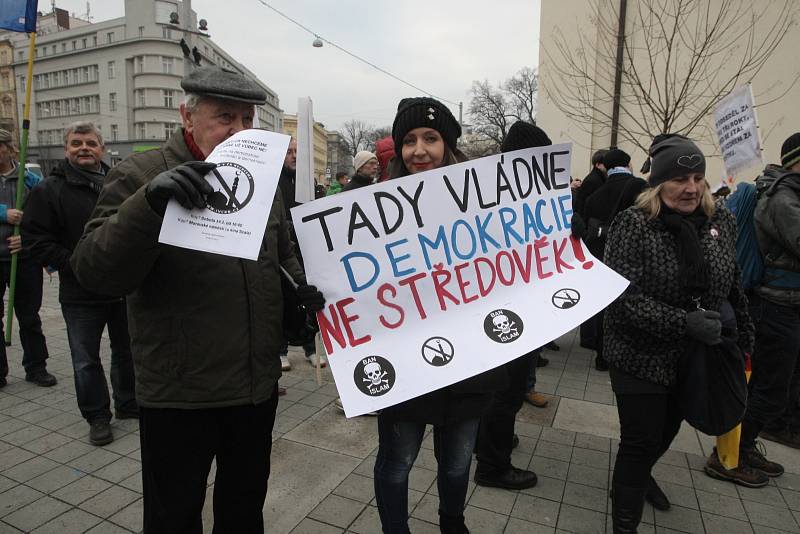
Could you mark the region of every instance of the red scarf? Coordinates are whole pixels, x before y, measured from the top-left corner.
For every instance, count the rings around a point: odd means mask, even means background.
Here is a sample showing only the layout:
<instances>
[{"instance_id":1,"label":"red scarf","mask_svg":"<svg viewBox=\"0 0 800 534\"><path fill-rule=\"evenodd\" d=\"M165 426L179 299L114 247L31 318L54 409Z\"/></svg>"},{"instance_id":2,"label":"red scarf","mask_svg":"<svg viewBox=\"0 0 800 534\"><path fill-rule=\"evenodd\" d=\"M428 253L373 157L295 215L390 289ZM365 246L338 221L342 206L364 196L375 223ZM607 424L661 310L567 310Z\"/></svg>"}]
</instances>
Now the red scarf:
<instances>
[{"instance_id":1,"label":"red scarf","mask_svg":"<svg viewBox=\"0 0 800 534\"><path fill-rule=\"evenodd\" d=\"M185 143L195 160L200 161L204 161L206 157L196 143L192 134L188 130L184 129L183 131L183 135Z\"/></svg>"}]
</instances>

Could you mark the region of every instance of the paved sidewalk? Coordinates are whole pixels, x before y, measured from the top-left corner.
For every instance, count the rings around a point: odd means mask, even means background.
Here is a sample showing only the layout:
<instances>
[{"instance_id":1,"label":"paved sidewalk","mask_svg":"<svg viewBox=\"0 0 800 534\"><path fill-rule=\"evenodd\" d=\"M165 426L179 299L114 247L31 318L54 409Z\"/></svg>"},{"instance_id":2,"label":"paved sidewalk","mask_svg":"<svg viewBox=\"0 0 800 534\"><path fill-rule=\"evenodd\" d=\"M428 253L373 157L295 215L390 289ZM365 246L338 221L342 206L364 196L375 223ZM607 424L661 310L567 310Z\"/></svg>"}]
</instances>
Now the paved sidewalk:
<instances>
[{"instance_id":1,"label":"paved sidewalk","mask_svg":"<svg viewBox=\"0 0 800 534\"><path fill-rule=\"evenodd\" d=\"M60 380L55 388L40 388L25 382L18 339L9 350L11 373L8 386L0 391L0 532L97 533L137 532L141 530L141 489L138 426L135 421L113 421L115 442L102 448L88 445L88 425L80 418L75 399L66 333L56 298L57 280L46 284L42 316L51 354L49 368ZM560 339L562 351L545 353L552 363L539 371L539 390L553 395L549 408L541 410L525 405L519 416L520 447L514 451L514 464L536 470L541 480L536 488L519 492L481 488L470 484L466 516L472 533L610 533L608 486L617 445L618 425L608 376L592 369L591 353L577 347L574 331ZM326 370L321 386L299 351L290 354L294 367L280 381L289 391L280 401L274 432L270 489L264 513L269 534L380 533L372 483L372 470L377 442L375 418L363 417L347 420L332 406L337 392ZM670 450L653 472L674 505L671 511L662 514L647 506L641 534L679 532L716 534L800 532L800 452L767 442L769 457L786 463L787 473L761 490L744 489L706 477L701 468L714 440L685 427ZM437 533L436 464L429 435L410 477L411 530L416 534ZM206 507L206 532L211 530L212 471ZM108 346L104 343L104 359L107 363Z\"/></svg>"}]
</instances>

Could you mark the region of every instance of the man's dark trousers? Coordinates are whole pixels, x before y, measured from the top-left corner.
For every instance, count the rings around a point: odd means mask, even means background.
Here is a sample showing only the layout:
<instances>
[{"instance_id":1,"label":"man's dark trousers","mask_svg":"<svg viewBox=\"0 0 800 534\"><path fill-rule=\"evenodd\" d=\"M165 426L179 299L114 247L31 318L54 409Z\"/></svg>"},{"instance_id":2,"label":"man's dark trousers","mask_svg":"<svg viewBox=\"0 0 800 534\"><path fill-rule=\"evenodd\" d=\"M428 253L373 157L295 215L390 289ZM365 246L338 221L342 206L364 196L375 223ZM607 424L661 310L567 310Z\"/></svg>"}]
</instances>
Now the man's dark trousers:
<instances>
[{"instance_id":1,"label":"man's dark trousers","mask_svg":"<svg viewBox=\"0 0 800 534\"><path fill-rule=\"evenodd\" d=\"M201 516L212 459L216 459L216 473L213 494L214 534L242 533L248 534L264 532L262 511L267 491L273 428L278 399L277 386L271 399L260 404L208 409L173 409L140 407L140 432L144 505L144 534L202 534L203 528Z\"/></svg>"},{"instance_id":2,"label":"man's dark trousers","mask_svg":"<svg viewBox=\"0 0 800 534\"><path fill-rule=\"evenodd\" d=\"M508 374L508 387L501 391L496 392L489 409L482 418L479 429L477 444L477 460L476 471L485 474L499 474L511 468L511 456L514 431L515 418L523 403L526 391L526 387L531 369L531 362L532 354L530 353L505 364Z\"/></svg>"},{"instance_id":3,"label":"man's dark trousers","mask_svg":"<svg viewBox=\"0 0 800 534\"><path fill-rule=\"evenodd\" d=\"M31 375L37 371L45 369L48 352L39 314L43 291L42 287L43 279L42 268L35 262L27 258L19 258L18 263L14 309L18 324L20 340L23 351L22 364L27 375ZM3 321L5 317L3 302L6 286L10 285L11 261L0 261L0 335L4 336ZM4 337L0 342L0 376L4 377L8 375L9 370Z\"/></svg>"},{"instance_id":4,"label":"man's dark trousers","mask_svg":"<svg viewBox=\"0 0 800 534\"><path fill-rule=\"evenodd\" d=\"M784 306L761 298L758 305L751 305L750 309L756 325L756 339L752 363L752 373L749 385L749 395L747 408L742 424L741 448L752 448L760 431L782 416L789 402L797 402L790 398L792 382L800 356L800 307Z\"/></svg>"},{"instance_id":5,"label":"man's dark trousers","mask_svg":"<svg viewBox=\"0 0 800 534\"><path fill-rule=\"evenodd\" d=\"M90 423L101 421L107 422L111 419L110 402L107 382L100 356L100 346L102 333L107 324L111 350L111 362L110 375L114 399L114 407L117 412L136 413L134 375L127 321L126 304L122 299L113 302L88 304L82 303L62 303L62 311L66 325L73 366L77 400L82 416Z\"/></svg>"}]
</instances>

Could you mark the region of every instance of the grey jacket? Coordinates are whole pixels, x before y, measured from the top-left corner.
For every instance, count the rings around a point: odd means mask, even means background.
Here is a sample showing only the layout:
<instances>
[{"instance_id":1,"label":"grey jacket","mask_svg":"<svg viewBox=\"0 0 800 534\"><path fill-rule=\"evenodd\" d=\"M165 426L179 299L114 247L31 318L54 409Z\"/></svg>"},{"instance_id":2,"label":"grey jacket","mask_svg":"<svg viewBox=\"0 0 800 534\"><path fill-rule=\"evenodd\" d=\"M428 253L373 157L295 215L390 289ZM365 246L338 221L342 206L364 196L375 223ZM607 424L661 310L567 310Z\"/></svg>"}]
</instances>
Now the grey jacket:
<instances>
[{"instance_id":1,"label":"grey jacket","mask_svg":"<svg viewBox=\"0 0 800 534\"><path fill-rule=\"evenodd\" d=\"M768 165L763 173L756 181L759 197L754 216L757 236L764 261L765 272L761 285L756 290L763 298L779 304L791 306L800 306L800 173L790 171L775 165Z\"/></svg>"}]
</instances>

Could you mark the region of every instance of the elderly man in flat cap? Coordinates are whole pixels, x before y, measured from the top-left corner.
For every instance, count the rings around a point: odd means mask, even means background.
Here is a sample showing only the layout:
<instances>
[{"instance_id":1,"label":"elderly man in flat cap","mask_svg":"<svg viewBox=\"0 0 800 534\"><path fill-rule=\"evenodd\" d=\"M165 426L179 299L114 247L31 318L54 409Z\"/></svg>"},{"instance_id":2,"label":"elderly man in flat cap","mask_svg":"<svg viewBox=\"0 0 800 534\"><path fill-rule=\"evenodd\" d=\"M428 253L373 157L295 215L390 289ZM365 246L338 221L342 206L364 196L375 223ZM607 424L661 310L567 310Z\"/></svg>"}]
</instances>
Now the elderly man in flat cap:
<instances>
[{"instance_id":1,"label":"elderly man in flat cap","mask_svg":"<svg viewBox=\"0 0 800 534\"><path fill-rule=\"evenodd\" d=\"M158 238L167 202L173 198L188 209L203 209L212 189L203 177L215 166L203 161L216 146L239 131L253 127L254 104L264 104L267 95L256 83L238 74L212 66L194 70L181 82L187 96L180 109L183 125L161 149L133 155L110 171L96 208L70 262L81 284L100 293L128 295L129 322L139 407L145 533L202 533L201 514L212 460L217 459L214 498L214 532L264 532L262 513L270 467L271 434L277 405L277 381L281 373L278 353L281 342L282 302L280 272L281 266L299 283L298 298L310 309L321 309L325 301L315 287L308 285L293 252L280 194L273 201L259 258L252 261L159 244Z\"/></svg>"}]
</instances>

